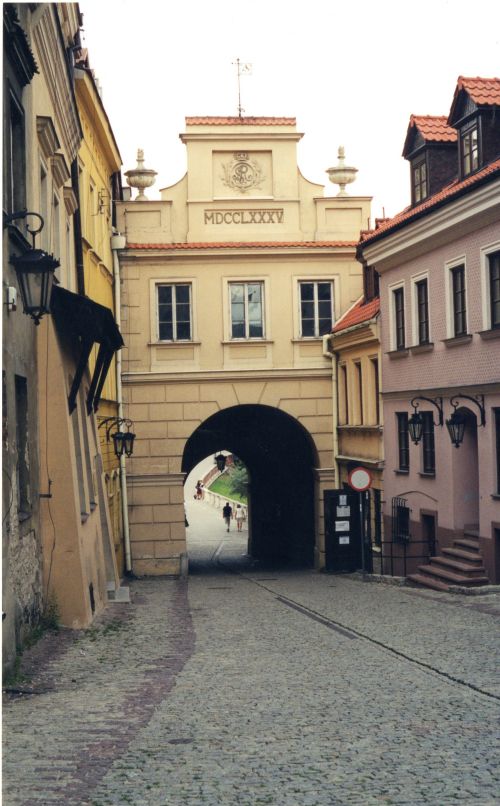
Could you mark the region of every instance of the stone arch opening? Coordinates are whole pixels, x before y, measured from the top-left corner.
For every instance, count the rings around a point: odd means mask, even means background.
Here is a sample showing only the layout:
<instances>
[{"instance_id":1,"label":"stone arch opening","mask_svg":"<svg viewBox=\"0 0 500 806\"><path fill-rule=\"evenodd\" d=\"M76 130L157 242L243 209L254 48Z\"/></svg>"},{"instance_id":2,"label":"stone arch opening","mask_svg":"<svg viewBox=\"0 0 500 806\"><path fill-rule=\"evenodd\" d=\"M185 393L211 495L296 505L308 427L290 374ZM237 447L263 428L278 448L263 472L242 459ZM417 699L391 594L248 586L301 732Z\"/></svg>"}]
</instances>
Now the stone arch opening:
<instances>
[{"instance_id":1,"label":"stone arch opening","mask_svg":"<svg viewBox=\"0 0 500 806\"><path fill-rule=\"evenodd\" d=\"M262 405L246 404L223 410L211 416L198 427L187 441L183 455L182 470L186 475L205 457L225 448L240 457L249 470L250 482L249 498L250 526L248 549L250 556L264 564L309 567L313 566L315 541L314 468L318 466L317 453L311 436L297 420L281 410Z\"/></svg>"}]
</instances>

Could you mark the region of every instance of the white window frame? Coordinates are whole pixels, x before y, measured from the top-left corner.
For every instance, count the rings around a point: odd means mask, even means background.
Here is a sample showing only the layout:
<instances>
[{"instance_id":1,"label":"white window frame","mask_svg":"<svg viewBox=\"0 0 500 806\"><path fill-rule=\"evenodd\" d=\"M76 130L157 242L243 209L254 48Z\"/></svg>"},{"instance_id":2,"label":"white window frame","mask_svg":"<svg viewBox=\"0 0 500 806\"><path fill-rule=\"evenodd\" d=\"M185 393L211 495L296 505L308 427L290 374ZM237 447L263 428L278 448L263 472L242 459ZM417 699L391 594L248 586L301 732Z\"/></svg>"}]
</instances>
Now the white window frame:
<instances>
[{"instance_id":1,"label":"white window frame","mask_svg":"<svg viewBox=\"0 0 500 806\"><path fill-rule=\"evenodd\" d=\"M429 335L428 342L421 344L428 344L432 343L431 319L430 314L430 283L429 272L425 271L411 277L411 304L412 318L411 324L412 346L420 346L419 337L418 297L417 284L425 280L427 282L427 297L428 319L428 325Z\"/></svg>"},{"instance_id":2,"label":"white window frame","mask_svg":"<svg viewBox=\"0 0 500 806\"><path fill-rule=\"evenodd\" d=\"M407 349L408 318L407 315L407 303L406 296L405 281L401 280L388 286L389 302L389 313L390 351L397 351L396 336L396 317L394 292L399 289L403 289L404 328L405 332L405 344L403 349Z\"/></svg>"},{"instance_id":3,"label":"white window frame","mask_svg":"<svg viewBox=\"0 0 500 806\"><path fill-rule=\"evenodd\" d=\"M227 279L227 287L226 291L228 318L228 326L227 330L228 340L232 342L255 341L267 340L267 332L266 312L267 308L266 289L266 282L261 278L247 279L239 278ZM262 325L262 336L249 336L248 305L248 299L246 289L248 285L257 285L258 283L261 287ZM234 285L243 285L245 288L244 300L245 312L245 336L241 337L232 337L232 330L231 288Z\"/></svg>"},{"instance_id":4,"label":"white window frame","mask_svg":"<svg viewBox=\"0 0 500 806\"><path fill-rule=\"evenodd\" d=\"M334 281L331 277L323 278L319 278L315 277L303 277L297 280L298 327L298 337L305 340L316 339L321 339L323 335L319 335L319 321L318 298L318 286L320 283L325 284L329 284L331 289L331 298L330 302L331 308L331 327L333 328L335 321L335 288ZM301 285L307 283L312 284L314 288L313 296L314 312L314 336L307 336L303 335L302 330L301 292Z\"/></svg>"},{"instance_id":5,"label":"white window frame","mask_svg":"<svg viewBox=\"0 0 500 806\"><path fill-rule=\"evenodd\" d=\"M445 274L446 317L446 322L447 338L455 338L454 325L453 285L452 270L463 265L464 269L465 298L466 308L466 334L463 335L469 334L469 313L468 274L467 262L465 254L464 254L445 262L444 270Z\"/></svg>"},{"instance_id":6,"label":"white window frame","mask_svg":"<svg viewBox=\"0 0 500 806\"><path fill-rule=\"evenodd\" d=\"M491 298L489 263L489 255L500 250L500 240L480 248L481 289L481 302L482 314L483 330L489 330L492 328L491 315L491 306L490 302Z\"/></svg>"},{"instance_id":7,"label":"white window frame","mask_svg":"<svg viewBox=\"0 0 500 806\"><path fill-rule=\"evenodd\" d=\"M151 280L150 286L151 333L150 335L151 343L163 345L176 344L189 344L196 341L195 330L195 283L193 278L170 278L166 279L157 279ZM190 314L191 334L189 339L179 339L175 338L167 340L160 340L160 333L159 311L158 296L158 290L160 286L178 286L185 285L189 286L190 301ZM175 321L175 305L174 311L173 324Z\"/></svg>"}]
</instances>

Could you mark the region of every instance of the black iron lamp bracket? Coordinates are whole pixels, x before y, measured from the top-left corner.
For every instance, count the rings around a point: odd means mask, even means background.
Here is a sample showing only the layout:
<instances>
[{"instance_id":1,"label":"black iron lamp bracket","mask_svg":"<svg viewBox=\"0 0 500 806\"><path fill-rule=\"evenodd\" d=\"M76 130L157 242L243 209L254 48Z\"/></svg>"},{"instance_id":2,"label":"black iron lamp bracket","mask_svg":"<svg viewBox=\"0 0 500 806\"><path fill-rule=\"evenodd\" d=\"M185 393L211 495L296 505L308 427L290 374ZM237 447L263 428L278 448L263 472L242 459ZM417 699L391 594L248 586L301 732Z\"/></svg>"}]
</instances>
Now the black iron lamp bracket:
<instances>
[{"instance_id":1,"label":"black iron lamp bracket","mask_svg":"<svg viewBox=\"0 0 500 806\"><path fill-rule=\"evenodd\" d=\"M411 401L411 405L414 409L414 413L416 415L419 404L415 401L425 401L430 403L435 406L438 412L438 423L434 422L434 426L443 426L444 421L443 410L443 401L442 397L431 398L424 396L415 396Z\"/></svg>"},{"instance_id":2,"label":"black iron lamp bracket","mask_svg":"<svg viewBox=\"0 0 500 806\"><path fill-rule=\"evenodd\" d=\"M44 218L38 213L24 209L11 214L3 214L3 229L14 221L30 217L34 217L38 219L40 223L38 227L30 227L27 223L26 227L27 231L32 235L33 243L33 247L34 249L36 235L41 232L44 227Z\"/></svg>"},{"instance_id":3,"label":"black iron lamp bracket","mask_svg":"<svg viewBox=\"0 0 500 806\"><path fill-rule=\"evenodd\" d=\"M109 442L111 429L115 426L119 427L123 424L129 429L133 426L133 422L129 419L116 417L107 417L99 423L98 428L99 429L104 426L106 426L106 441Z\"/></svg>"},{"instance_id":4,"label":"black iron lamp bracket","mask_svg":"<svg viewBox=\"0 0 500 806\"><path fill-rule=\"evenodd\" d=\"M486 422L484 400L484 395L478 395L474 397L460 392L450 398L450 404L454 407L454 414L460 405L458 401L462 399L468 400L475 404L478 408L480 413L480 426L485 427Z\"/></svg>"}]
</instances>

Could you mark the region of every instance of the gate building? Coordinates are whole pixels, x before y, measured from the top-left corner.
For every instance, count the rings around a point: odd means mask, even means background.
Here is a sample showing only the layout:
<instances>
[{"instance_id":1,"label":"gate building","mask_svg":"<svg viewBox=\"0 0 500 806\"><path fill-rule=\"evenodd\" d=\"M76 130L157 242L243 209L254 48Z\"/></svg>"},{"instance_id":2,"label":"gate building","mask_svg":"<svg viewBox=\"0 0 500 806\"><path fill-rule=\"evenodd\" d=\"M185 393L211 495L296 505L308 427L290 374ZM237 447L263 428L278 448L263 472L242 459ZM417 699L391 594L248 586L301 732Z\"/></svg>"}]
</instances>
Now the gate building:
<instances>
[{"instance_id":1,"label":"gate building","mask_svg":"<svg viewBox=\"0 0 500 806\"><path fill-rule=\"evenodd\" d=\"M123 382L125 414L133 421L137 438L127 473L133 570L137 574L181 574L186 553L183 485L187 474L204 458L226 448L244 461L250 474L250 552L257 558L324 567L323 491L336 486L333 456L332 367L327 347L333 323L358 299L362 289L361 267L355 256L360 231L368 226L371 198L348 195L325 196L323 186L304 179L297 165L297 144L301 138L294 118L189 117L181 138L187 149L187 173L176 184L162 190L160 200L140 198L118 204L117 225L127 244L119 253L122 284Z\"/></svg>"}]
</instances>

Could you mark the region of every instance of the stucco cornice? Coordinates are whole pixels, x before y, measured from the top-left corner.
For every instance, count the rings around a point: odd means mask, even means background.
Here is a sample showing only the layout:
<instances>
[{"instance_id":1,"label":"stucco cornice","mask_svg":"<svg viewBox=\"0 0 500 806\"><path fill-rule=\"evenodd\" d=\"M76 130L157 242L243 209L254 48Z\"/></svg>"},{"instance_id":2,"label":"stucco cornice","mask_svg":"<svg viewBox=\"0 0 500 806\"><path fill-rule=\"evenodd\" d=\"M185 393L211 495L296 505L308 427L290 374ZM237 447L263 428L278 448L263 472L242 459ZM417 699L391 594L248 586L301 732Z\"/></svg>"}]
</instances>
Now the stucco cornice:
<instances>
[{"instance_id":1,"label":"stucco cornice","mask_svg":"<svg viewBox=\"0 0 500 806\"><path fill-rule=\"evenodd\" d=\"M305 368L293 369L243 370L235 370L208 372L188 372L184 371L177 373L153 372L124 372L122 378L124 385L143 384L186 383L190 384L197 383L221 383L245 381L278 381L324 379L331 380L331 365L327 364L325 368L303 369Z\"/></svg>"},{"instance_id":2,"label":"stucco cornice","mask_svg":"<svg viewBox=\"0 0 500 806\"><path fill-rule=\"evenodd\" d=\"M449 398L452 395L456 395L460 391L466 394L471 394L475 395L482 394L500 394L500 383L496 383L492 382L473 385L469 384L456 384L443 387L419 387L418 392L429 396L436 395ZM408 389L402 389L381 392L382 396L385 400L398 399L408 397L408 406L410 406L409 399L415 395L415 387Z\"/></svg>"},{"instance_id":3,"label":"stucco cornice","mask_svg":"<svg viewBox=\"0 0 500 806\"><path fill-rule=\"evenodd\" d=\"M203 141L233 142L250 141L259 142L282 141L289 140L287 141L299 142L303 136L303 133L295 132L289 132L277 130L271 130L260 132L251 132L247 130L231 131L219 131L214 132L184 133L178 136L184 144L192 141L196 142Z\"/></svg>"},{"instance_id":4,"label":"stucco cornice","mask_svg":"<svg viewBox=\"0 0 500 806\"><path fill-rule=\"evenodd\" d=\"M261 256L272 257L282 256L287 258L296 257L320 258L345 256L354 259L357 245L353 242L340 243L336 245L329 245L319 242L306 242L302 245L297 243L292 244L280 243L259 244L255 243L247 244L239 243L209 244L198 245L188 243L179 245L175 244L170 244L162 246L148 245L137 248L128 248L120 252L120 261L124 264L128 262L154 263L183 259L215 258L219 260L226 257L239 257L246 256L257 257Z\"/></svg>"}]
</instances>

